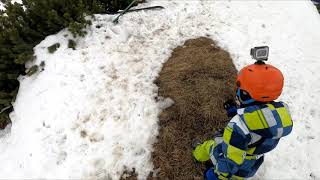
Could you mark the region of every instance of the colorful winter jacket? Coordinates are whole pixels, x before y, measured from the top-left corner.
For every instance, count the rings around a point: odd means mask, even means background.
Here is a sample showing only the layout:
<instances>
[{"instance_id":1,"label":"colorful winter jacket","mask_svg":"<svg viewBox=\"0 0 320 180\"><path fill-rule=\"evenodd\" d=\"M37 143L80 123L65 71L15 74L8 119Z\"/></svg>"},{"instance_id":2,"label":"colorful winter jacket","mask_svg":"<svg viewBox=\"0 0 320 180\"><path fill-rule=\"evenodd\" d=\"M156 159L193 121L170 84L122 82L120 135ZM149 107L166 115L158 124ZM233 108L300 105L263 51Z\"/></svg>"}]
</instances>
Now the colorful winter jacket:
<instances>
[{"instance_id":1,"label":"colorful winter jacket","mask_svg":"<svg viewBox=\"0 0 320 180\"><path fill-rule=\"evenodd\" d=\"M288 135L292 130L293 123L287 105L282 102L270 102L272 103L264 104L254 105L243 108L237 110L237 115L233 117L224 130L223 138L223 142L214 147L213 145L210 151L210 158L216 164L215 168L215 172L219 177L219 179L228 179L232 177L250 177L254 175L263 161L263 154L270 151L276 147L281 137Z\"/></svg>"}]
</instances>

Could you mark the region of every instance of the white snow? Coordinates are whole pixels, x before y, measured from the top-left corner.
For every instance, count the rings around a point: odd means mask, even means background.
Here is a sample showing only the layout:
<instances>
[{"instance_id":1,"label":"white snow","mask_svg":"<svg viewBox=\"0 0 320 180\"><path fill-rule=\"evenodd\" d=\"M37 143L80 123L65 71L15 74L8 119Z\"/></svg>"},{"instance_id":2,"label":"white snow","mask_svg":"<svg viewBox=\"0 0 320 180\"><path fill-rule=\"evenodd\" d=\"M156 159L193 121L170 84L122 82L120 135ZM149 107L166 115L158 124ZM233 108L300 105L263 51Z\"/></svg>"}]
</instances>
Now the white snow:
<instances>
[{"instance_id":1,"label":"white snow","mask_svg":"<svg viewBox=\"0 0 320 180\"><path fill-rule=\"evenodd\" d=\"M56 35L49 36L35 48L36 61L28 65L39 64L44 61L46 65L43 71L31 77L20 77L21 85L11 118L13 122L12 127L8 127L0 139L0 179L30 179L34 178L59 179L118 179L125 170L135 169L142 180L154 169L150 157L158 132L157 117L161 110L173 103L169 98L156 103L157 87L153 82L161 70L162 65L168 58L173 48L182 44L185 40L202 36L207 36L217 41L219 45L230 52L238 69L253 62L249 56L249 49L254 46L263 45L270 45L270 63L281 69L285 76L285 88L280 100L289 103L294 121L294 130L290 135L282 140L276 150L266 155L265 162L254 179L320 179L320 152L316 149L320 147L320 114L316 109L319 104L320 82L319 66L320 38L320 17L311 1L236 1L195 1L152 1L142 6L163 5L166 10L131 13L121 17L119 26L111 24L114 16L98 15L89 30L89 34L84 38L76 39L78 45L75 51L67 47L68 38L72 37L65 29ZM47 47L57 42L62 45L53 55L48 53ZM101 29L95 26L101 24Z\"/></svg>"},{"instance_id":2,"label":"white snow","mask_svg":"<svg viewBox=\"0 0 320 180\"><path fill-rule=\"evenodd\" d=\"M0 4L0 10L5 10L4 5L1 1ZM11 3L16 3L14 2L21 3L23 2L20 0L11 0Z\"/></svg>"}]
</instances>

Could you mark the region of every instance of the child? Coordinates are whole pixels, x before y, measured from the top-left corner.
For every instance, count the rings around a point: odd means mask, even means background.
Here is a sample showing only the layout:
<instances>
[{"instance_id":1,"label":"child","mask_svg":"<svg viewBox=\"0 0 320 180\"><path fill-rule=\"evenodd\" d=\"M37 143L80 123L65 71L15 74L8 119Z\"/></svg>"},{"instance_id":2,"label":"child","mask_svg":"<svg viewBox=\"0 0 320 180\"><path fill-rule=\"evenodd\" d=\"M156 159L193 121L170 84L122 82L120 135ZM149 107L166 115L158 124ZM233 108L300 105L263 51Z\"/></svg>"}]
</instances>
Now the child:
<instances>
[{"instance_id":1,"label":"child","mask_svg":"<svg viewBox=\"0 0 320 180\"><path fill-rule=\"evenodd\" d=\"M282 73L276 68L261 61L257 62L242 69L238 75L237 80L237 104L229 100L224 105L229 117L233 117L224 129L223 135L216 137L212 140L205 141L204 143L193 143L193 155L196 160L200 162L212 161L213 167L207 169L204 175L206 179L242 179L251 177L255 174L259 167L263 162L264 158L264 154L275 148L281 138L289 134L292 130L293 123L287 105L282 102L273 101L278 98L282 91L284 80Z\"/></svg>"}]
</instances>

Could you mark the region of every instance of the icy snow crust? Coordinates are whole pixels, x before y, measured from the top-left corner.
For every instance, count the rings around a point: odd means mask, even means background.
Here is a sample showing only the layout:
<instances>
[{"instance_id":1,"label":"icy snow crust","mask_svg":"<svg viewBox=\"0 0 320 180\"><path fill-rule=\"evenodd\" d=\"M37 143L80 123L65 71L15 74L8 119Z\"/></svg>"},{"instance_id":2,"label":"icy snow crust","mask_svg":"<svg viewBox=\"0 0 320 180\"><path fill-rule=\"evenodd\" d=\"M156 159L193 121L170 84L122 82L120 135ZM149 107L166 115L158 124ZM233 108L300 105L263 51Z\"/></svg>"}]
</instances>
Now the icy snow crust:
<instances>
[{"instance_id":1,"label":"icy snow crust","mask_svg":"<svg viewBox=\"0 0 320 180\"><path fill-rule=\"evenodd\" d=\"M318 111L320 87L319 63L320 41L320 19L313 4L308 1L267 1L192 1L188 2L178 1L153 1L142 6L157 5L165 6L166 10L131 13L121 18L119 25L112 25L113 16L103 15L97 16L86 37L77 40L78 46L76 51L67 48L68 32L64 31L48 37L35 48L36 60L35 64L45 61L45 71L33 76L20 78L21 85L11 118L13 122L12 127L3 131L0 140L0 179L24 179L29 178L68 179L90 178L97 179L118 179L125 170L135 169L142 180L154 169L151 160L152 145L158 133L157 117L161 110L173 103L167 99L156 103L157 87L153 82L173 49L188 39L203 36L207 36L217 41L219 45L230 52L238 69L253 62L247 53L251 47L259 45L270 45L270 62L282 70L285 77L285 86L283 94L279 99L289 103L294 121L294 129L291 135L281 141L277 149L265 156L265 162L258 172L256 179L307 179L320 178L320 151L316 150L320 147L320 115ZM47 47L58 42L62 45L53 55L48 53ZM102 25L101 29L95 26Z\"/></svg>"}]
</instances>

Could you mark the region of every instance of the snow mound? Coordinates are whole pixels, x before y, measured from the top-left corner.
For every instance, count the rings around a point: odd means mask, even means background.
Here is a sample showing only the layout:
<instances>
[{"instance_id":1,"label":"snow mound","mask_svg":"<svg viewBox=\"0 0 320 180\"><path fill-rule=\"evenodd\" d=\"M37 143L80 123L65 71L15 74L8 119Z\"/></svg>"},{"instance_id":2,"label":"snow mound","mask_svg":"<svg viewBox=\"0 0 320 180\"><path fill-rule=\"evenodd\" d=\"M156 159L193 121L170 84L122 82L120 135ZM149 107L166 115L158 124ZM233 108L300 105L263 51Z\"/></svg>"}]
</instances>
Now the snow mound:
<instances>
[{"instance_id":1,"label":"snow mound","mask_svg":"<svg viewBox=\"0 0 320 180\"><path fill-rule=\"evenodd\" d=\"M119 25L112 25L113 16L97 15L86 37L77 40L77 50L67 49L67 41L71 35L65 31L48 37L35 48L36 60L33 64L40 64L43 60L46 65L44 71L34 76L20 78L21 85L11 118L13 123L0 138L0 179L24 179L28 178L69 179L91 178L96 179L119 179L124 170L135 170L143 180L153 169L151 159L152 145L155 141L158 132L157 117L162 109L170 105L171 101L156 102L157 88L153 82L173 49L188 39L204 36L212 38L232 54L237 69L253 62L247 53L251 47L259 45L270 45L270 62L282 70L286 80L284 91L280 99L288 103L291 108L294 121L294 130L290 136L282 140L276 150L266 155L265 163L260 169L256 178L265 179L275 178L280 179L305 179L320 178L320 161L314 161L320 157L320 152L316 150L320 145L319 131L320 123L320 113L315 110L320 101L319 66L320 34L314 29L320 29L319 15L311 2L307 1L280 2L252 1L193 1L189 2L177 1L151 1L143 6L156 5L163 5L166 10L131 13L121 18ZM53 54L49 54L47 47L55 43L61 43L60 48Z\"/></svg>"}]
</instances>

